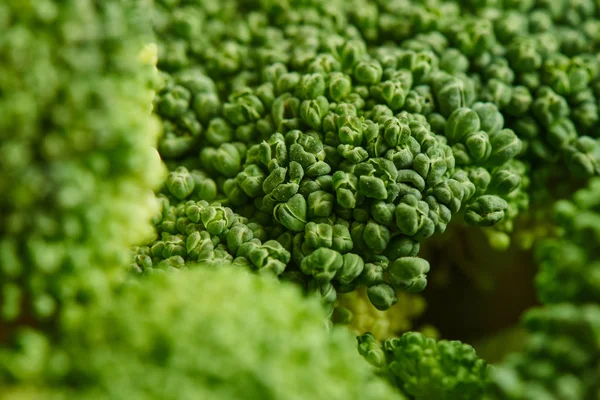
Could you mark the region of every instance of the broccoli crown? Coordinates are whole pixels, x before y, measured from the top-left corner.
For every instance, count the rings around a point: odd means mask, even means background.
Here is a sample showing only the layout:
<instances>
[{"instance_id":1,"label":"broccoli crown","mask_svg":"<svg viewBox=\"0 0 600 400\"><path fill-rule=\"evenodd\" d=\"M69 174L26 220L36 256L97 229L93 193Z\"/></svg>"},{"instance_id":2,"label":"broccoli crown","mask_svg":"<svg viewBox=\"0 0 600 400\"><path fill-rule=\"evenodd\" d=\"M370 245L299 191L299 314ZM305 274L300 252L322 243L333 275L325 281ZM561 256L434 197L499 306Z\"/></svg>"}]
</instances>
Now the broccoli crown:
<instances>
[{"instance_id":1,"label":"broccoli crown","mask_svg":"<svg viewBox=\"0 0 600 400\"><path fill-rule=\"evenodd\" d=\"M0 6L0 290L0 384L16 383L7 396L62 398L355 398L583 400L598 398L600 191L600 6L597 0L110 0L6 0ZM469 225L496 250L507 250L515 237L522 248L534 248L540 269L535 281L542 306L526 313L522 323L530 333L524 349L492 370L469 345L454 341L438 341L416 332L402 334L423 311L422 297L431 270L454 262L447 254L428 259L420 247L457 225L457 232ZM358 337L360 353L399 389L393 393L348 346L348 334L340 327L324 332L326 318L368 332ZM129 271L148 276L126 277L123 267L132 258ZM300 289L277 283L275 277L295 283ZM553 208L555 227L545 221ZM523 219L534 226L518 232ZM315 295L321 300L304 299L299 292Z\"/></svg>"},{"instance_id":2,"label":"broccoli crown","mask_svg":"<svg viewBox=\"0 0 600 400\"><path fill-rule=\"evenodd\" d=\"M131 280L107 302L88 309L88 315L82 323L64 325L53 357L45 360L40 388L65 393L67 398L118 399L389 399L399 398L388 384L377 377L371 367L354 351L352 335L343 328L326 329L324 310L316 299L305 299L296 286L279 282L273 277L257 277L241 268L222 267L216 268L207 267L172 273L156 272L140 280ZM28 339L38 343L36 358L51 351L43 337L32 332ZM17 365L26 361L15 357L9 364Z\"/></svg>"},{"instance_id":3,"label":"broccoli crown","mask_svg":"<svg viewBox=\"0 0 600 400\"><path fill-rule=\"evenodd\" d=\"M63 300L78 296L67 276L88 268L114 268L126 261L132 245L151 236L150 218L157 211L151 191L160 184L163 168L154 149L158 132L156 120L150 116L152 67L150 60L143 61L142 47L148 31L136 2L105 1L101 4L91 1L45 1L25 2L9 0L0 5L0 60L0 184L2 217L0 224L0 325L4 326L0 340L11 334L13 326L50 322L56 314Z\"/></svg>"},{"instance_id":4,"label":"broccoli crown","mask_svg":"<svg viewBox=\"0 0 600 400\"><path fill-rule=\"evenodd\" d=\"M358 18L346 4L317 2L292 4L281 2L248 2L245 16L230 9L227 1L218 7L211 2L181 6L160 3L156 8L155 29L159 34L159 64L165 81L157 96L156 111L166 131L158 146L171 171L162 191L174 209L193 200L229 208L255 226L236 236L241 243L275 241L292 256L269 270L301 281L309 290L321 294L325 305L333 306L338 294L364 287L373 306L383 311L398 302L397 291L419 292L426 287L429 263L418 256L420 242L444 231L456 214L469 224L486 227L502 223L501 230L511 230L511 222L528 203L526 172L529 166L515 158L524 151L521 139L506 125L499 106L490 99L478 99L479 78L453 66L452 54L444 58L450 27L432 22L416 40L402 40L395 48L371 36L362 22L352 25L349 21ZM190 248L166 246L166 242L185 241L186 221L175 215L180 228L137 250L135 267L143 270L169 262L175 266L196 261L197 252ZM221 256L263 268L242 252L246 246L227 246L221 236ZM165 224L165 212L156 220L159 231L173 227L173 217ZM409 13L435 12L422 5L413 5ZM203 32L202 46L191 40ZM449 8L448 22L459 17ZM211 23L216 8L224 13ZM232 225L225 223L224 236Z\"/></svg>"}]
</instances>

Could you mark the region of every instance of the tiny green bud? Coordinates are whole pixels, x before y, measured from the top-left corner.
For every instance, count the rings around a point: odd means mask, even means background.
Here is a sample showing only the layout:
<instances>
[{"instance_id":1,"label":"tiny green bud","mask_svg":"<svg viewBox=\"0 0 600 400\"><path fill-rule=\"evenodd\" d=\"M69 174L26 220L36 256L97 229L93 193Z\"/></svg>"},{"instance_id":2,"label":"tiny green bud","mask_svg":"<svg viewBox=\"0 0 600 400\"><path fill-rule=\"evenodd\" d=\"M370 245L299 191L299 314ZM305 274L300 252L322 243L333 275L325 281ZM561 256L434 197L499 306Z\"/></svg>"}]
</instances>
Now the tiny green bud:
<instances>
[{"instance_id":1,"label":"tiny green bud","mask_svg":"<svg viewBox=\"0 0 600 400\"><path fill-rule=\"evenodd\" d=\"M497 165L502 164L518 155L522 149L522 143L513 131L509 129L504 129L489 136L492 149L488 162Z\"/></svg>"},{"instance_id":2,"label":"tiny green bud","mask_svg":"<svg viewBox=\"0 0 600 400\"><path fill-rule=\"evenodd\" d=\"M356 254L348 253L343 255L343 263L342 267L338 270L335 277L337 281L344 285L352 283L355 279L359 277L362 272L364 268L364 262L362 258Z\"/></svg>"},{"instance_id":3,"label":"tiny green bud","mask_svg":"<svg viewBox=\"0 0 600 400\"><path fill-rule=\"evenodd\" d=\"M329 282L334 278L337 272L343 265L343 257L339 252L326 248L318 248L303 259L300 268L305 275L311 275L315 277L317 281L322 283Z\"/></svg>"},{"instance_id":4,"label":"tiny green bud","mask_svg":"<svg viewBox=\"0 0 600 400\"><path fill-rule=\"evenodd\" d=\"M305 227L305 240L308 245L313 248L319 248L323 247L330 248L332 247L333 233L333 229L331 225L322 223L318 224L312 222L308 222Z\"/></svg>"},{"instance_id":5,"label":"tiny green bud","mask_svg":"<svg viewBox=\"0 0 600 400\"><path fill-rule=\"evenodd\" d=\"M336 72L331 74L329 80L329 95L332 100L339 102L351 93L352 85L350 77L340 72Z\"/></svg>"},{"instance_id":6,"label":"tiny green bud","mask_svg":"<svg viewBox=\"0 0 600 400\"><path fill-rule=\"evenodd\" d=\"M382 68L378 61L374 60L369 61L362 61L357 63L354 68L354 76L357 81L363 84L368 85L374 85L378 83L381 79L383 72Z\"/></svg>"},{"instance_id":7,"label":"tiny green bud","mask_svg":"<svg viewBox=\"0 0 600 400\"><path fill-rule=\"evenodd\" d=\"M178 199L182 200L191 195L194 190L195 182L192 176L189 172L185 167L179 167L174 171L170 172L165 183L166 186L170 193Z\"/></svg>"},{"instance_id":8,"label":"tiny green bud","mask_svg":"<svg viewBox=\"0 0 600 400\"><path fill-rule=\"evenodd\" d=\"M301 98L306 100L315 99L324 94L325 90L325 81L323 75L320 73L313 73L311 74L306 74L301 77L298 89L300 94Z\"/></svg>"},{"instance_id":9,"label":"tiny green bud","mask_svg":"<svg viewBox=\"0 0 600 400\"><path fill-rule=\"evenodd\" d=\"M217 146L226 143L230 142L233 138L234 133L232 127L224 119L220 118L215 118L210 121L207 130L206 128L205 136L208 142L212 145Z\"/></svg>"},{"instance_id":10,"label":"tiny green bud","mask_svg":"<svg viewBox=\"0 0 600 400\"><path fill-rule=\"evenodd\" d=\"M393 305L397 303L398 299L394 289L389 285L385 283L381 283L376 285L370 286L367 290L367 295L369 299L373 306L379 310L386 310L393 306Z\"/></svg>"},{"instance_id":11,"label":"tiny green bud","mask_svg":"<svg viewBox=\"0 0 600 400\"><path fill-rule=\"evenodd\" d=\"M463 107L455 110L450 116L445 126L445 135L450 143L460 142L462 138L471 133L480 130L480 119L478 113L471 109Z\"/></svg>"},{"instance_id":12,"label":"tiny green bud","mask_svg":"<svg viewBox=\"0 0 600 400\"><path fill-rule=\"evenodd\" d=\"M335 200L334 196L331 194L321 190L313 192L308 195L308 214L309 218L318 217L327 217L331 215L333 211L333 207Z\"/></svg>"},{"instance_id":13,"label":"tiny green bud","mask_svg":"<svg viewBox=\"0 0 600 400\"><path fill-rule=\"evenodd\" d=\"M348 252L353 249L353 243L351 235L348 227L340 224L334 224L332 232L332 244L331 248L343 254Z\"/></svg>"},{"instance_id":14,"label":"tiny green bud","mask_svg":"<svg viewBox=\"0 0 600 400\"><path fill-rule=\"evenodd\" d=\"M419 292L426 288L427 282L427 274L430 270L430 266L428 261L424 259L416 257L402 257L395 260L388 271L390 282L393 286L401 290L405 290L409 292Z\"/></svg>"},{"instance_id":15,"label":"tiny green bud","mask_svg":"<svg viewBox=\"0 0 600 400\"><path fill-rule=\"evenodd\" d=\"M391 236L391 234L387 227L380 225L375 222L371 220L366 225L364 231L363 238L368 248L374 252L378 253L386 249L389 243Z\"/></svg>"},{"instance_id":16,"label":"tiny green bud","mask_svg":"<svg viewBox=\"0 0 600 400\"><path fill-rule=\"evenodd\" d=\"M480 226L491 226L502 220L508 207L507 201L495 195L482 195L466 207L464 219L468 224Z\"/></svg>"},{"instance_id":17,"label":"tiny green bud","mask_svg":"<svg viewBox=\"0 0 600 400\"><path fill-rule=\"evenodd\" d=\"M296 194L287 201L288 202L277 204L273 211L273 215L277 222L278 222L291 231L300 232L304 231L305 223L306 225L307 207L305 198L301 194Z\"/></svg>"}]
</instances>

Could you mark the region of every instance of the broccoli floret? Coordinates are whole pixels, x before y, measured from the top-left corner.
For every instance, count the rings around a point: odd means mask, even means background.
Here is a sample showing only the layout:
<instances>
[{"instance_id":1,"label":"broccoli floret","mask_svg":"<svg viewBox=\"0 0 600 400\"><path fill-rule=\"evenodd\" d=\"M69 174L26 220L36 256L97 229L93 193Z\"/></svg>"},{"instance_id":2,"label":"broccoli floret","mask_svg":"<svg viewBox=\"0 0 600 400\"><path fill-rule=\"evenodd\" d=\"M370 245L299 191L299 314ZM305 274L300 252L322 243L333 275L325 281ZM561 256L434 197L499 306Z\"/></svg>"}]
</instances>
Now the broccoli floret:
<instances>
[{"instance_id":1,"label":"broccoli floret","mask_svg":"<svg viewBox=\"0 0 600 400\"><path fill-rule=\"evenodd\" d=\"M450 400L459 399L470 400L481 399L487 387L488 366L485 361L479 358L472 346L456 341L437 340L425 336L421 333L409 332L398 338L387 339L380 345L370 332L358 337L358 349L361 355L372 364L380 369L381 373L388 376L402 391L416 400L427 400L431 399Z\"/></svg>"},{"instance_id":2,"label":"broccoli floret","mask_svg":"<svg viewBox=\"0 0 600 400\"><path fill-rule=\"evenodd\" d=\"M317 300L304 298L296 286L279 282L272 276L260 277L239 268L220 266L216 268L204 267L170 273L156 272L145 278L131 280L104 304L88 308L86 318L63 326L54 349L56 356L46 360L40 368L46 373L38 381L41 388L64 391L69 398L104 399L196 399L401 399L387 383L377 377L371 367L353 350L353 336L342 327L327 330L325 313ZM17 370L30 359L26 353L12 354L8 357L0 350L0 360L11 372ZM24 340L37 342L38 358L50 350L44 339L31 331Z\"/></svg>"},{"instance_id":3,"label":"broccoli floret","mask_svg":"<svg viewBox=\"0 0 600 400\"><path fill-rule=\"evenodd\" d=\"M447 44L444 34L462 43L458 50L447 54L443 66L455 52L470 57L488 50L494 43L489 23L469 22L458 26L479 37L470 43L462 33L432 22L420 28L431 32L393 47L360 37L343 18L336 20L353 8L341 2L329 3L318 1L308 3L250 2L247 7L255 11L247 16L234 13L223 3L224 15L208 29L203 25L211 17L210 2L203 5L158 7L157 13L165 18L156 29L161 33L159 63L166 77L165 87L159 93L156 110L167 130L177 126L185 151L160 151L172 170L162 192L176 209L186 201L215 201L261 227L261 241L277 241L292 257L273 270L280 274L303 272L302 283L324 295L323 301L331 308L337 291L346 292L365 286L370 302L382 311L396 304L399 291L419 292L425 288L430 264L418 256L420 242L443 232L456 214L472 225L489 227L502 222L501 230L512 231L512 221L527 205L527 164L515 159L522 151L522 141L506 126L497 104L478 101L476 90L479 80L466 69L447 71L440 67L440 56ZM142 251L146 265L153 266L170 257L179 255L178 264L196 261L180 247L165 247L163 238L146 246L161 253ZM172 29L180 23L179 11L197 12L197 28L206 33L205 46L196 47L186 31ZM413 5L408 10L394 9L398 16L440 12L441 5ZM166 62L175 42L185 47L186 61L179 64ZM274 44L295 49L275 55ZM212 190L195 191L199 181ZM222 31L224 23L231 22L236 28ZM496 247L506 247L507 240L499 238ZM201 128L189 130L189 118ZM163 214L156 227L164 229ZM449 20L459 17L447 9ZM176 249L179 253L165 253L163 249ZM227 248L233 258L241 255Z\"/></svg>"},{"instance_id":4,"label":"broccoli floret","mask_svg":"<svg viewBox=\"0 0 600 400\"><path fill-rule=\"evenodd\" d=\"M556 303L567 302L577 304L591 302L596 303L600 302L600 261L597 254L600 249L600 182L597 178L590 181L588 187L575 192L572 201L562 200L555 204L555 217L559 230L559 237L548 239L540 243L535 250L540 269L536 277L536 283L540 299L544 303Z\"/></svg>"},{"instance_id":5,"label":"broccoli floret","mask_svg":"<svg viewBox=\"0 0 600 400\"><path fill-rule=\"evenodd\" d=\"M510 355L492 374L491 399L587 399L597 396L598 386L597 370L600 357L599 339L600 331L600 308L598 304L599 294L596 282L599 243L600 181L596 178L590 181L587 187L575 192L571 200L563 200L555 203L555 217L559 237L543 240L535 249L540 268L536 278L536 284L540 300L547 305L530 310L524 315L523 324L529 334L522 352Z\"/></svg>"},{"instance_id":6,"label":"broccoli floret","mask_svg":"<svg viewBox=\"0 0 600 400\"><path fill-rule=\"evenodd\" d=\"M530 334L523 352L510 355L505 361L496 367L491 375L492 384L489 389L487 399L531 400L536 399L590 399L598 396L598 363L600 359L600 350L598 339L600 328L600 308L597 303L581 305L564 303L550 305L528 311L524 317L524 324Z\"/></svg>"},{"instance_id":7,"label":"broccoli floret","mask_svg":"<svg viewBox=\"0 0 600 400\"><path fill-rule=\"evenodd\" d=\"M32 1L9 0L0 5L0 60L0 210L0 343L10 342L20 326L44 327L53 324L66 302L87 302L86 286L106 286L116 271L130 256L131 246L154 237L150 221L158 206L152 192L161 184L164 168L155 149L158 127L157 119L151 116L155 70L153 63L156 49L151 46L144 49L150 34L142 5L136 1ZM101 281L83 285L75 277L91 269L107 270L94 276Z\"/></svg>"}]
</instances>

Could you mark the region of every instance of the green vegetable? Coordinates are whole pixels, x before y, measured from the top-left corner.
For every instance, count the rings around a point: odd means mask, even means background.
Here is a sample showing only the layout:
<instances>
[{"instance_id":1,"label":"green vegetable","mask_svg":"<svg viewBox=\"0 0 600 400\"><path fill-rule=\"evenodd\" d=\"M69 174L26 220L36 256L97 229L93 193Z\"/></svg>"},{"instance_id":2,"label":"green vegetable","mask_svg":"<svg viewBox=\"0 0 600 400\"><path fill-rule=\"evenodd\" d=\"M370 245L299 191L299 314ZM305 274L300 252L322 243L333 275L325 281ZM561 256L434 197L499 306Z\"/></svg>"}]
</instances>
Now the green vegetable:
<instances>
[{"instance_id":1,"label":"green vegetable","mask_svg":"<svg viewBox=\"0 0 600 400\"><path fill-rule=\"evenodd\" d=\"M358 337L358 351L365 359L378 368L382 374L389 375L402 392L417 400L436 399L482 398L486 388L488 369L486 362L480 359L472 347L457 341L437 341L420 333L412 332L403 335L399 338L387 339L380 345L371 333L367 333Z\"/></svg>"},{"instance_id":2,"label":"green vegetable","mask_svg":"<svg viewBox=\"0 0 600 400\"><path fill-rule=\"evenodd\" d=\"M178 273L157 273L144 279L129 282L104 305L88 308L84 320L71 319L61 328L59 341L52 348L45 337L30 330L23 330L19 342L35 353L35 364L31 363L31 354L0 351L1 372L13 377L35 379L43 390L62 392L65 398L72 396L89 398L144 399L195 397L222 399L257 399L265 397L299 399L313 398L360 399L398 398L384 382L376 378L368 366L352 348L352 337L344 328L336 327L329 333L323 323L325 316L317 300L304 300L297 288L276 282L273 278L259 278L237 268L222 266L216 269L200 268Z\"/></svg>"},{"instance_id":3,"label":"green vegetable","mask_svg":"<svg viewBox=\"0 0 600 400\"><path fill-rule=\"evenodd\" d=\"M156 78L152 63L156 48L144 45L150 34L141 4L130 1L122 3L109 0L101 5L86 1L49 1L24 3L11 0L0 5L2 37L0 41L0 182L2 216L0 223L0 344L7 346L22 325L27 324L33 333L56 320L70 303L102 301L103 288L115 279L115 271L128 261L131 246L152 239L151 217L158 209L158 203L152 194L164 178L164 169L155 148L159 129L157 119L150 115L153 96L152 83ZM90 273L95 277L94 282L82 283L78 277ZM179 196L189 189L175 182L173 186ZM194 185L189 176L183 182Z\"/></svg>"},{"instance_id":4,"label":"green vegetable","mask_svg":"<svg viewBox=\"0 0 600 400\"><path fill-rule=\"evenodd\" d=\"M593 0L231 0L27 1L8 0L0 9L0 396L63 398L348 398L576 400L598 398L599 211L600 129L600 5ZM540 307L524 312L523 325L529 333L511 355L489 370L470 345L442 338L462 338L478 347L535 302L526 281L533 273L533 260L538 268L534 284ZM359 352L397 388L393 394L373 378L336 326L328 334L320 328L332 321L359 333ZM423 291L432 307L424 313ZM439 332L428 324L440 320Z\"/></svg>"}]
</instances>

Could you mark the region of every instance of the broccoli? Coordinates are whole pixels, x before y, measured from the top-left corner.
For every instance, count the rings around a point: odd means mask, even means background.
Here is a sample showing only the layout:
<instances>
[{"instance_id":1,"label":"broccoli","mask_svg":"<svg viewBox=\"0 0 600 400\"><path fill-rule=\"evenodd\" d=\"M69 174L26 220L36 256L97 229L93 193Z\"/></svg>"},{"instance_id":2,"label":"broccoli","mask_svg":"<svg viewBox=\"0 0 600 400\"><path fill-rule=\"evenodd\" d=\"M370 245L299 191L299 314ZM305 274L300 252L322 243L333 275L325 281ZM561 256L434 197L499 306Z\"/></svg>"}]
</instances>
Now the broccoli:
<instances>
[{"instance_id":1,"label":"broccoli","mask_svg":"<svg viewBox=\"0 0 600 400\"><path fill-rule=\"evenodd\" d=\"M536 254L539 267L536 283L540 299L544 304L565 303L583 304L588 303L600 303L600 284L599 280L600 266L597 252L600 248L600 180L596 178L589 181L589 185L575 193L571 201L563 200L556 202L554 209L556 224L559 231L558 237L545 239L536 247Z\"/></svg>"},{"instance_id":2,"label":"broccoli","mask_svg":"<svg viewBox=\"0 0 600 400\"><path fill-rule=\"evenodd\" d=\"M485 361L479 358L474 350L470 345L455 341L435 340L417 332L407 332L399 338L386 339L381 345L370 332L358 337L358 350L369 362L380 369L382 374L389 375L392 381L396 383L401 391L409 395L416 400L439 399L480 399L487 388L488 367Z\"/></svg>"},{"instance_id":3,"label":"broccoli","mask_svg":"<svg viewBox=\"0 0 600 400\"><path fill-rule=\"evenodd\" d=\"M536 247L539 266L536 282L540 300L546 305L528 311L524 316L523 324L529 333L523 352L509 355L492 376L492 398L506 399L586 399L596 397L599 391L597 372L600 350L598 346L600 319L599 293L595 278L598 260L599 226L600 179L593 178L587 187L575 192L571 201L562 200L555 203L555 218L559 237L545 239Z\"/></svg>"},{"instance_id":4,"label":"broccoli","mask_svg":"<svg viewBox=\"0 0 600 400\"><path fill-rule=\"evenodd\" d=\"M236 398L397 398L393 393L352 350L352 336L343 328L334 328L328 333L324 311L316 300L304 300L296 288L223 266L229 259L212 260L216 270L205 268L178 274L157 272L143 280L130 280L124 273L131 246L144 240L158 204L151 191L162 181L162 166L155 151L156 119L151 116L153 69L143 46L148 39L142 5L135 2L81 3L77 2L11 3L1 7L8 13L8 34L2 38L3 72L0 109L2 120L2 184L8 196L1 199L6 215L1 226L2 306L0 361L0 384L3 394L46 398ZM183 208L188 219L199 227L190 231L183 248L196 252L199 263L209 251L206 241L224 234L229 248L237 248L249 261L262 260L266 269L280 269L291 257L278 243L242 240L253 233L230 209L200 201ZM166 184L177 194L186 188L186 170L167 178ZM160 248L171 260L181 246L175 236ZM315 384L315 376L321 376L323 384ZM27 70L31 63L40 71Z\"/></svg>"},{"instance_id":5,"label":"broccoli","mask_svg":"<svg viewBox=\"0 0 600 400\"><path fill-rule=\"evenodd\" d=\"M56 345L56 356L40 366L46 374L39 377L40 389L62 393L64 398L115 399L165 399L200 398L223 399L391 399L400 398L384 381L377 378L368 364L353 350L353 336L342 327L327 330L324 311L317 299L304 299L296 286L279 282L271 276L257 277L240 268L222 265L214 268L206 266L172 273L157 272L142 280L130 280L111 296L109 301L96 307L88 307L86 319L65 327ZM32 358L20 354L4 361L9 369L15 369ZM31 333L22 339L37 345L38 355L49 351L35 334Z\"/></svg>"},{"instance_id":6,"label":"broccoli","mask_svg":"<svg viewBox=\"0 0 600 400\"><path fill-rule=\"evenodd\" d=\"M169 134L160 139L176 146L160 153L172 169L163 192L171 204L205 201L227 206L264 232L259 240L278 242L292 257L276 268L269 268L277 274L294 274L309 290L321 293L326 306L334 309L337 294L364 287L373 306L384 311L398 302L398 291L420 292L426 287L430 264L418 256L420 241L445 231L453 216L459 214L469 225L488 226L514 218L527 203L526 182L521 177L527 166L514 158L522 151L522 143L513 130L504 127L504 118L496 104L475 99L476 79L461 72L441 70L439 56L431 49L418 49L402 44L395 48L370 42L335 25L333 14L314 26L311 11L336 12L319 1L307 7L265 3L247 5L259 14L233 16L226 12L220 24L232 18L248 36L228 38L232 33L212 27L206 31L207 46L196 48L189 40L189 31L201 28L211 18L210 3L187 6L205 17L183 31L174 28L180 23L178 7L157 6L161 52L168 54L176 43L186 49L186 63L158 62L165 75L164 87L158 91L156 112ZM265 31L253 29L269 6L276 15L270 22L272 30L289 46L307 41L303 48L279 60L242 58L235 69L213 68L214 56L226 61L219 44L226 42L240 54L271 55L273 42L262 37ZM145 265L135 264L140 271L178 255L177 266L194 261L195 253L182 250L178 253L148 250L165 243L164 232L159 240L137 250L137 258L143 256ZM239 259L241 246L227 249L222 236L218 240L233 258ZM182 242L189 226L179 218ZM190 117L202 129L190 130ZM162 232L165 212L156 227ZM190 145L182 152L176 142ZM239 238L248 242L256 239L249 235ZM237 88L239 79L245 79L243 87Z\"/></svg>"},{"instance_id":7,"label":"broccoli","mask_svg":"<svg viewBox=\"0 0 600 400\"><path fill-rule=\"evenodd\" d=\"M470 400L591 399L598 396L600 192L600 56L600 4L593 0L236 0L10 1L0 6L0 206L0 384L4 397L91 398L378 398ZM523 314L517 351L490 366L474 331L458 341L434 323L427 305L430 294L461 281L488 295L501 273L514 270L506 260L537 271L531 288L540 302ZM515 274L509 295L516 298L528 283ZM476 302L460 284L453 295L463 303ZM457 313L449 300L433 313Z\"/></svg>"},{"instance_id":8,"label":"broccoli","mask_svg":"<svg viewBox=\"0 0 600 400\"><path fill-rule=\"evenodd\" d=\"M100 5L92 1L45 1L25 2L10 0L0 5L0 61L0 183L2 216L0 223L0 343L11 342L22 328L45 329L53 326L64 309L101 299L106 286L119 275L120 266L130 258L130 246L153 237L151 218L156 212L158 204L152 192L162 184L164 168L155 149L159 128L157 119L151 116L154 75L152 46L143 47L151 36L144 14L145 5L136 1L120 2L109 0ZM82 279L88 273L93 281Z\"/></svg>"},{"instance_id":9,"label":"broccoli","mask_svg":"<svg viewBox=\"0 0 600 400\"><path fill-rule=\"evenodd\" d=\"M591 399L598 396L598 362L600 354L598 343L598 332L600 328L600 308L597 303L578 305L567 303L560 303L529 310L524 317L524 324L530 333L524 349L519 353L510 354L491 374L491 384L486 399L549 399Z\"/></svg>"}]
</instances>

